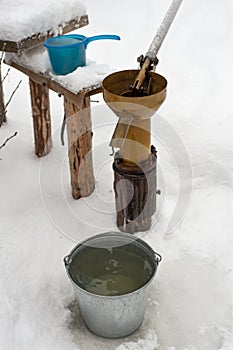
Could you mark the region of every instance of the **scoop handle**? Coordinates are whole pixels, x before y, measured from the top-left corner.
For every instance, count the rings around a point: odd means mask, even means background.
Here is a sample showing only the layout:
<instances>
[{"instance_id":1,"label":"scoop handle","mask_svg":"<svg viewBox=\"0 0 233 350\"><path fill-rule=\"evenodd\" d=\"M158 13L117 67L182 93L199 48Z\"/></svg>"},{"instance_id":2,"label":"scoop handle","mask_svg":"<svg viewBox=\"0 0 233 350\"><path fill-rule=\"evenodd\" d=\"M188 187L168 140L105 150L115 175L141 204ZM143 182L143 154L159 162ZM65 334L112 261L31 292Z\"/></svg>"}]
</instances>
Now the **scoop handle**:
<instances>
[{"instance_id":1,"label":"scoop handle","mask_svg":"<svg viewBox=\"0 0 233 350\"><path fill-rule=\"evenodd\" d=\"M85 46L86 48L88 44L92 41L105 39L116 40L120 40L120 37L117 35L105 34L103 35L98 35L86 38L85 42Z\"/></svg>"}]
</instances>

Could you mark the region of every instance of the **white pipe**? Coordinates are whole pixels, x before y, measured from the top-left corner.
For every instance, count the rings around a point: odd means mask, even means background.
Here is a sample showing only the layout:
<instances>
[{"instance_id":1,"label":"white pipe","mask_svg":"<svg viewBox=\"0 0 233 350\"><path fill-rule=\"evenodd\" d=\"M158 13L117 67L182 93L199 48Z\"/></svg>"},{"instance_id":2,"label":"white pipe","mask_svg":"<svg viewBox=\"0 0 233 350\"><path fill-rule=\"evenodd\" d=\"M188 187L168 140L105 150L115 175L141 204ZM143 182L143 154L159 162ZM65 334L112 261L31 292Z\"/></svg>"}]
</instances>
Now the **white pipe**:
<instances>
[{"instance_id":1,"label":"white pipe","mask_svg":"<svg viewBox=\"0 0 233 350\"><path fill-rule=\"evenodd\" d=\"M173 0L156 34L146 54L153 62L157 54L172 23L181 4L183 0Z\"/></svg>"}]
</instances>

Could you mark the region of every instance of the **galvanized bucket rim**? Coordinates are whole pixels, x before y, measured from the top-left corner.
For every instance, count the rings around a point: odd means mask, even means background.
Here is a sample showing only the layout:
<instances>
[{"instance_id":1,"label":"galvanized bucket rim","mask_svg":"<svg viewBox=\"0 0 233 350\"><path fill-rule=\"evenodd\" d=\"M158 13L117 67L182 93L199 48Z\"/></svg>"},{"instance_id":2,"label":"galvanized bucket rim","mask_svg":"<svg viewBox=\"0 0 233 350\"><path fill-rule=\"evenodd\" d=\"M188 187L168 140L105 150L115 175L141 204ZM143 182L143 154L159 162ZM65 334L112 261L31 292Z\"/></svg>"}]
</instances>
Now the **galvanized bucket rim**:
<instances>
[{"instance_id":1,"label":"galvanized bucket rim","mask_svg":"<svg viewBox=\"0 0 233 350\"><path fill-rule=\"evenodd\" d=\"M76 245L71 251L69 255L65 256L63 260L64 262L67 273L71 281L75 286L77 288L82 292L90 296L94 296L100 298L114 299L125 298L142 291L148 287L151 283L157 271L158 266L162 259L162 256L158 253L154 251L150 245L140 238L127 233L123 234L119 232L112 231L110 232L102 233L88 238L81 242ZM131 292L123 294L111 296L107 295L101 295L90 292L83 288L74 281L70 274L69 270L69 266L72 262L72 255L74 255L76 251L86 243L99 238L103 237L114 236L114 235L122 239L127 238L133 241L137 241L146 248L147 248L152 255L154 259L155 268L153 274L150 278L144 285L137 289Z\"/></svg>"}]
</instances>

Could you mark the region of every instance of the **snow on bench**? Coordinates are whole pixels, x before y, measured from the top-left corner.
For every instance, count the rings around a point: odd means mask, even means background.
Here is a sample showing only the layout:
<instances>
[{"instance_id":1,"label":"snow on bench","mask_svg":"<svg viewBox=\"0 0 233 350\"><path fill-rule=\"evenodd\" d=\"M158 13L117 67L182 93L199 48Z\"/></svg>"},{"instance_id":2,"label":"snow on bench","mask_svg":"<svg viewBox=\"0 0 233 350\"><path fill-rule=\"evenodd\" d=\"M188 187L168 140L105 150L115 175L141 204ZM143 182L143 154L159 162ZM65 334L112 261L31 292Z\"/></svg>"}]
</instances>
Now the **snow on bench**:
<instances>
[{"instance_id":1,"label":"snow on bench","mask_svg":"<svg viewBox=\"0 0 233 350\"><path fill-rule=\"evenodd\" d=\"M58 76L52 73L52 69L50 63L47 51L44 47L39 46L34 49L31 49L21 53L20 55L16 55L8 52L5 56L5 63L14 66L21 67L21 71L24 67L27 69L38 74L42 75L48 79L57 83L61 86L75 93L77 93L82 90L89 89L95 89L96 87L100 87L104 78L114 70L106 64L99 64L91 60L87 60L87 65L84 67L78 67L75 71L71 73L66 75Z\"/></svg>"},{"instance_id":2,"label":"snow on bench","mask_svg":"<svg viewBox=\"0 0 233 350\"><path fill-rule=\"evenodd\" d=\"M40 1L36 0L21 0L17 1L1 0L0 9L0 52L2 50L10 52L17 52L31 47L38 43L43 42L48 37L59 34L63 34L88 24L88 19L86 7L83 3L78 0L44 0Z\"/></svg>"}]
</instances>

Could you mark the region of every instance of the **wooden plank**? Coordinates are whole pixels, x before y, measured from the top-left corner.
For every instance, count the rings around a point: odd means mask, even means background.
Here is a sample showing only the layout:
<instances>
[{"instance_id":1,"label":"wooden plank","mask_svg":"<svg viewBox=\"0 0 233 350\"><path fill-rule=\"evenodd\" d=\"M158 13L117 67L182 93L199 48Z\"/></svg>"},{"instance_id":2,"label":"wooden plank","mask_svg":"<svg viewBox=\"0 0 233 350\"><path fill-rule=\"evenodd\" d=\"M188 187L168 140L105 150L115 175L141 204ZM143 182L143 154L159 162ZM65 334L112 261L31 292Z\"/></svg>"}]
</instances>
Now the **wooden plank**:
<instances>
[{"instance_id":1,"label":"wooden plank","mask_svg":"<svg viewBox=\"0 0 233 350\"><path fill-rule=\"evenodd\" d=\"M46 35L42 35L41 33L37 33L30 37L24 38L22 40L18 41L0 40L0 52L2 47L4 47L4 52L9 52L18 53L33 47L37 46L37 45L42 43L48 38L53 36L52 31L48 30ZM68 24L63 27L62 25L58 25L61 29L61 34L65 34L72 31L82 27L88 25L89 21L87 15L86 15L79 18L71 20Z\"/></svg>"},{"instance_id":2,"label":"wooden plank","mask_svg":"<svg viewBox=\"0 0 233 350\"><path fill-rule=\"evenodd\" d=\"M78 91L77 93L72 91L65 87L64 87L57 82L53 80L52 79L51 77L41 73L37 73L25 67L13 62L9 63L6 63L10 66L22 72L35 82L42 85L46 86L50 89L57 93L65 96L71 101L77 105L81 110L83 102L83 101L86 96L90 96L102 92L102 86L100 85L87 87L82 90Z\"/></svg>"}]
</instances>

